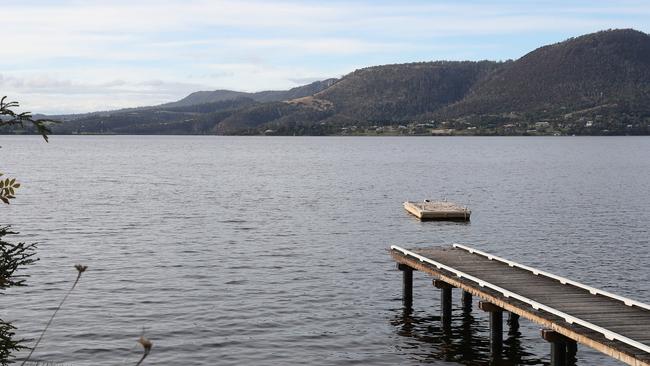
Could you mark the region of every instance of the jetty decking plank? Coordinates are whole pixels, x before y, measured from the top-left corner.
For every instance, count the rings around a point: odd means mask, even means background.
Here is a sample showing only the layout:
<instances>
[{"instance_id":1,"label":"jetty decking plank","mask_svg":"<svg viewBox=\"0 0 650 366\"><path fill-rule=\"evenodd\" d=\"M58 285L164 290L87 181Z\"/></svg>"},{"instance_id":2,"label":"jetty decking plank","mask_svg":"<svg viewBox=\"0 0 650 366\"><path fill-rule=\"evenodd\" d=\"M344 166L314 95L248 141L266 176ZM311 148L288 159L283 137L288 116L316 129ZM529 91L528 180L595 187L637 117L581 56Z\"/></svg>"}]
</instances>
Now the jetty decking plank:
<instances>
[{"instance_id":1,"label":"jetty decking plank","mask_svg":"<svg viewBox=\"0 0 650 366\"><path fill-rule=\"evenodd\" d=\"M650 366L650 353L631 345L637 342L650 347L650 310L637 306L628 306L622 301L605 295L593 294L588 290L569 283L565 284L556 279L542 275L537 275L526 269L513 266L498 260L490 260L487 256L471 253L467 250L447 247L414 249L410 252L470 276L571 316L635 341L629 344L616 340L608 340L603 334L580 325L567 323L563 318L543 310L535 310L528 303L507 297L502 293L492 288L480 286L476 281L465 278L460 278L454 273L399 251L391 250L391 254L396 261L439 278L443 281L496 304L501 307L542 325L553 329L570 338L599 350L630 365Z\"/></svg>"},{"instance_id":2,"label":"jetty decking plank","mask_svg":"<svg viewBox=\"0 0 650 366\"><path fill-rule=\"evenodd\" d=\"M598 318L598 325L608 328L610 326L621 326L632 325L630 326L643 325L646 330L650 329L650 321L647 317L633 316L613 316L606 314L599 313L601 314L597 314ZM578 317L586 318L586 315L578 314Z\"/></svg>"}]
</instances>

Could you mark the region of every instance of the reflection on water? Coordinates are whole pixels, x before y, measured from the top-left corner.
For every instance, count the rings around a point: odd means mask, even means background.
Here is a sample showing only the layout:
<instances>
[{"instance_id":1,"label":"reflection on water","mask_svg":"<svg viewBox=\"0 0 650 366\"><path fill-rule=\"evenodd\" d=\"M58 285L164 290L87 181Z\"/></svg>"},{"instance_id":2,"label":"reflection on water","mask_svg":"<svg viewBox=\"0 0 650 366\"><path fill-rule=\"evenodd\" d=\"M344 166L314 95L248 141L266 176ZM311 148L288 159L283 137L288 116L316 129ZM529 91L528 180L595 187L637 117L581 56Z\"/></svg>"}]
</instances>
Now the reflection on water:
<instances>
[{"instance_id":1,"label":"reflection on water","mask_svg":"<svg viewBox=\"0 0 650 366\"><path fill-rule=\"evenodd\" d=\"M408 339L400 349L403 353L423 363L438 363L440 360L475 366L481 365L500 366L523 365L542 365L546 363L525 349L522 343L522 335L519 331L518 322L509 322L504 333L503 350L501 357L492 359L490 353L489 323L484 319L478 319L470 312L465 312L460 309L454 309L450 326L443 326L440 316L432 315L406 308L392 310L394 317L390 320L398 335Z\"/></svg>"}]
</instances>

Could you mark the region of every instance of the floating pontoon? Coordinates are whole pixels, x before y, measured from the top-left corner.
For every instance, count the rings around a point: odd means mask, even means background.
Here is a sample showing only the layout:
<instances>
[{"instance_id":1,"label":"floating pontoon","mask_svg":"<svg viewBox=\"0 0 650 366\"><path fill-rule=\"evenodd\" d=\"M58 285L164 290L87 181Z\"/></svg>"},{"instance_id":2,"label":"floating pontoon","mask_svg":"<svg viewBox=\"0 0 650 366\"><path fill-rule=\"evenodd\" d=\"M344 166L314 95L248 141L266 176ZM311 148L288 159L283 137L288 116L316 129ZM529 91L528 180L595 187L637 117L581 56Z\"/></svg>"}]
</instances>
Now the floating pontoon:
<instances>
[{"instance_id":1,"label":"floating pontoon","mask_svg":"<svg viewBox=\"0 0 650 366\"><path fill-rule=\"evenodd\" d=\"M435 201L425 200L420 202L416 202L408 201L403 204L406 210L421 220L455 220L466 221L470 220L471 211L467 207L458 205L454 203L445 201Z\"/></svg>"}]
</instances>

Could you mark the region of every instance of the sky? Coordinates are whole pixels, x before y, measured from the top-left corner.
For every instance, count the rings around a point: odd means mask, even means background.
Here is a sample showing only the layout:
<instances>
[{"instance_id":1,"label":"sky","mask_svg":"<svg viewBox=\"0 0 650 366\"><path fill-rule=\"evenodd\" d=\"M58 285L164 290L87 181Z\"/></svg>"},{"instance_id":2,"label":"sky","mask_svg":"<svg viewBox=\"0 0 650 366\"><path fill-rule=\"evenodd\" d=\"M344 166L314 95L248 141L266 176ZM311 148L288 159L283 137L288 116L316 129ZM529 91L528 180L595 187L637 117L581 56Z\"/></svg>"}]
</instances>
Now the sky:
<instances>
[{"instance_id":1,"label":"sky","mask_svg":"<svg viewBox=\"0 0 650 366\"><path fill-rule=\"evenodd\" d=\"M611 1L523 1L400 1L186 0L120 0L108 1L78 0L0 0L0 22L2 29L0 52L0 94L21 102L21 110L53 114L86 112L157 104L177 100L194 91L224 89L252 91L285 89L332 77L340 77L361 67L385 64L440 60L497 60L516 59L541 46L599 30L614 28L631 28L650 33L650 1L625 0Z\"/></svg>"}]
</instances>

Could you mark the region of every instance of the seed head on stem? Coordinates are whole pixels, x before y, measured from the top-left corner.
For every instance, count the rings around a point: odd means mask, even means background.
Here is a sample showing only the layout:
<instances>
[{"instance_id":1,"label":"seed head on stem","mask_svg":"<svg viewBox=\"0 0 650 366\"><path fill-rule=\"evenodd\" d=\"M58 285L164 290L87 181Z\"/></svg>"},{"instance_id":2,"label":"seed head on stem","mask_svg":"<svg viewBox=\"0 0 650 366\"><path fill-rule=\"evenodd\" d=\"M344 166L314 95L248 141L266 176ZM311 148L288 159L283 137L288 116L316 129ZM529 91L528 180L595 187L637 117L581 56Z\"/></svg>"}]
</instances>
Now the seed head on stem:
<instances>
[{"instance_id":1,"label":"seed head on stem","mask_svg":"<svg viewBox=\"0 0 650 366\"><path fill-rule=\"evenodd\" d=\"M139 366L148 355L150 353L153 343L148 339L142 335L139 339L138 342L142 345L144 353L140 360L137 362L136 366Z\"/></svg>"}]
</instances>

